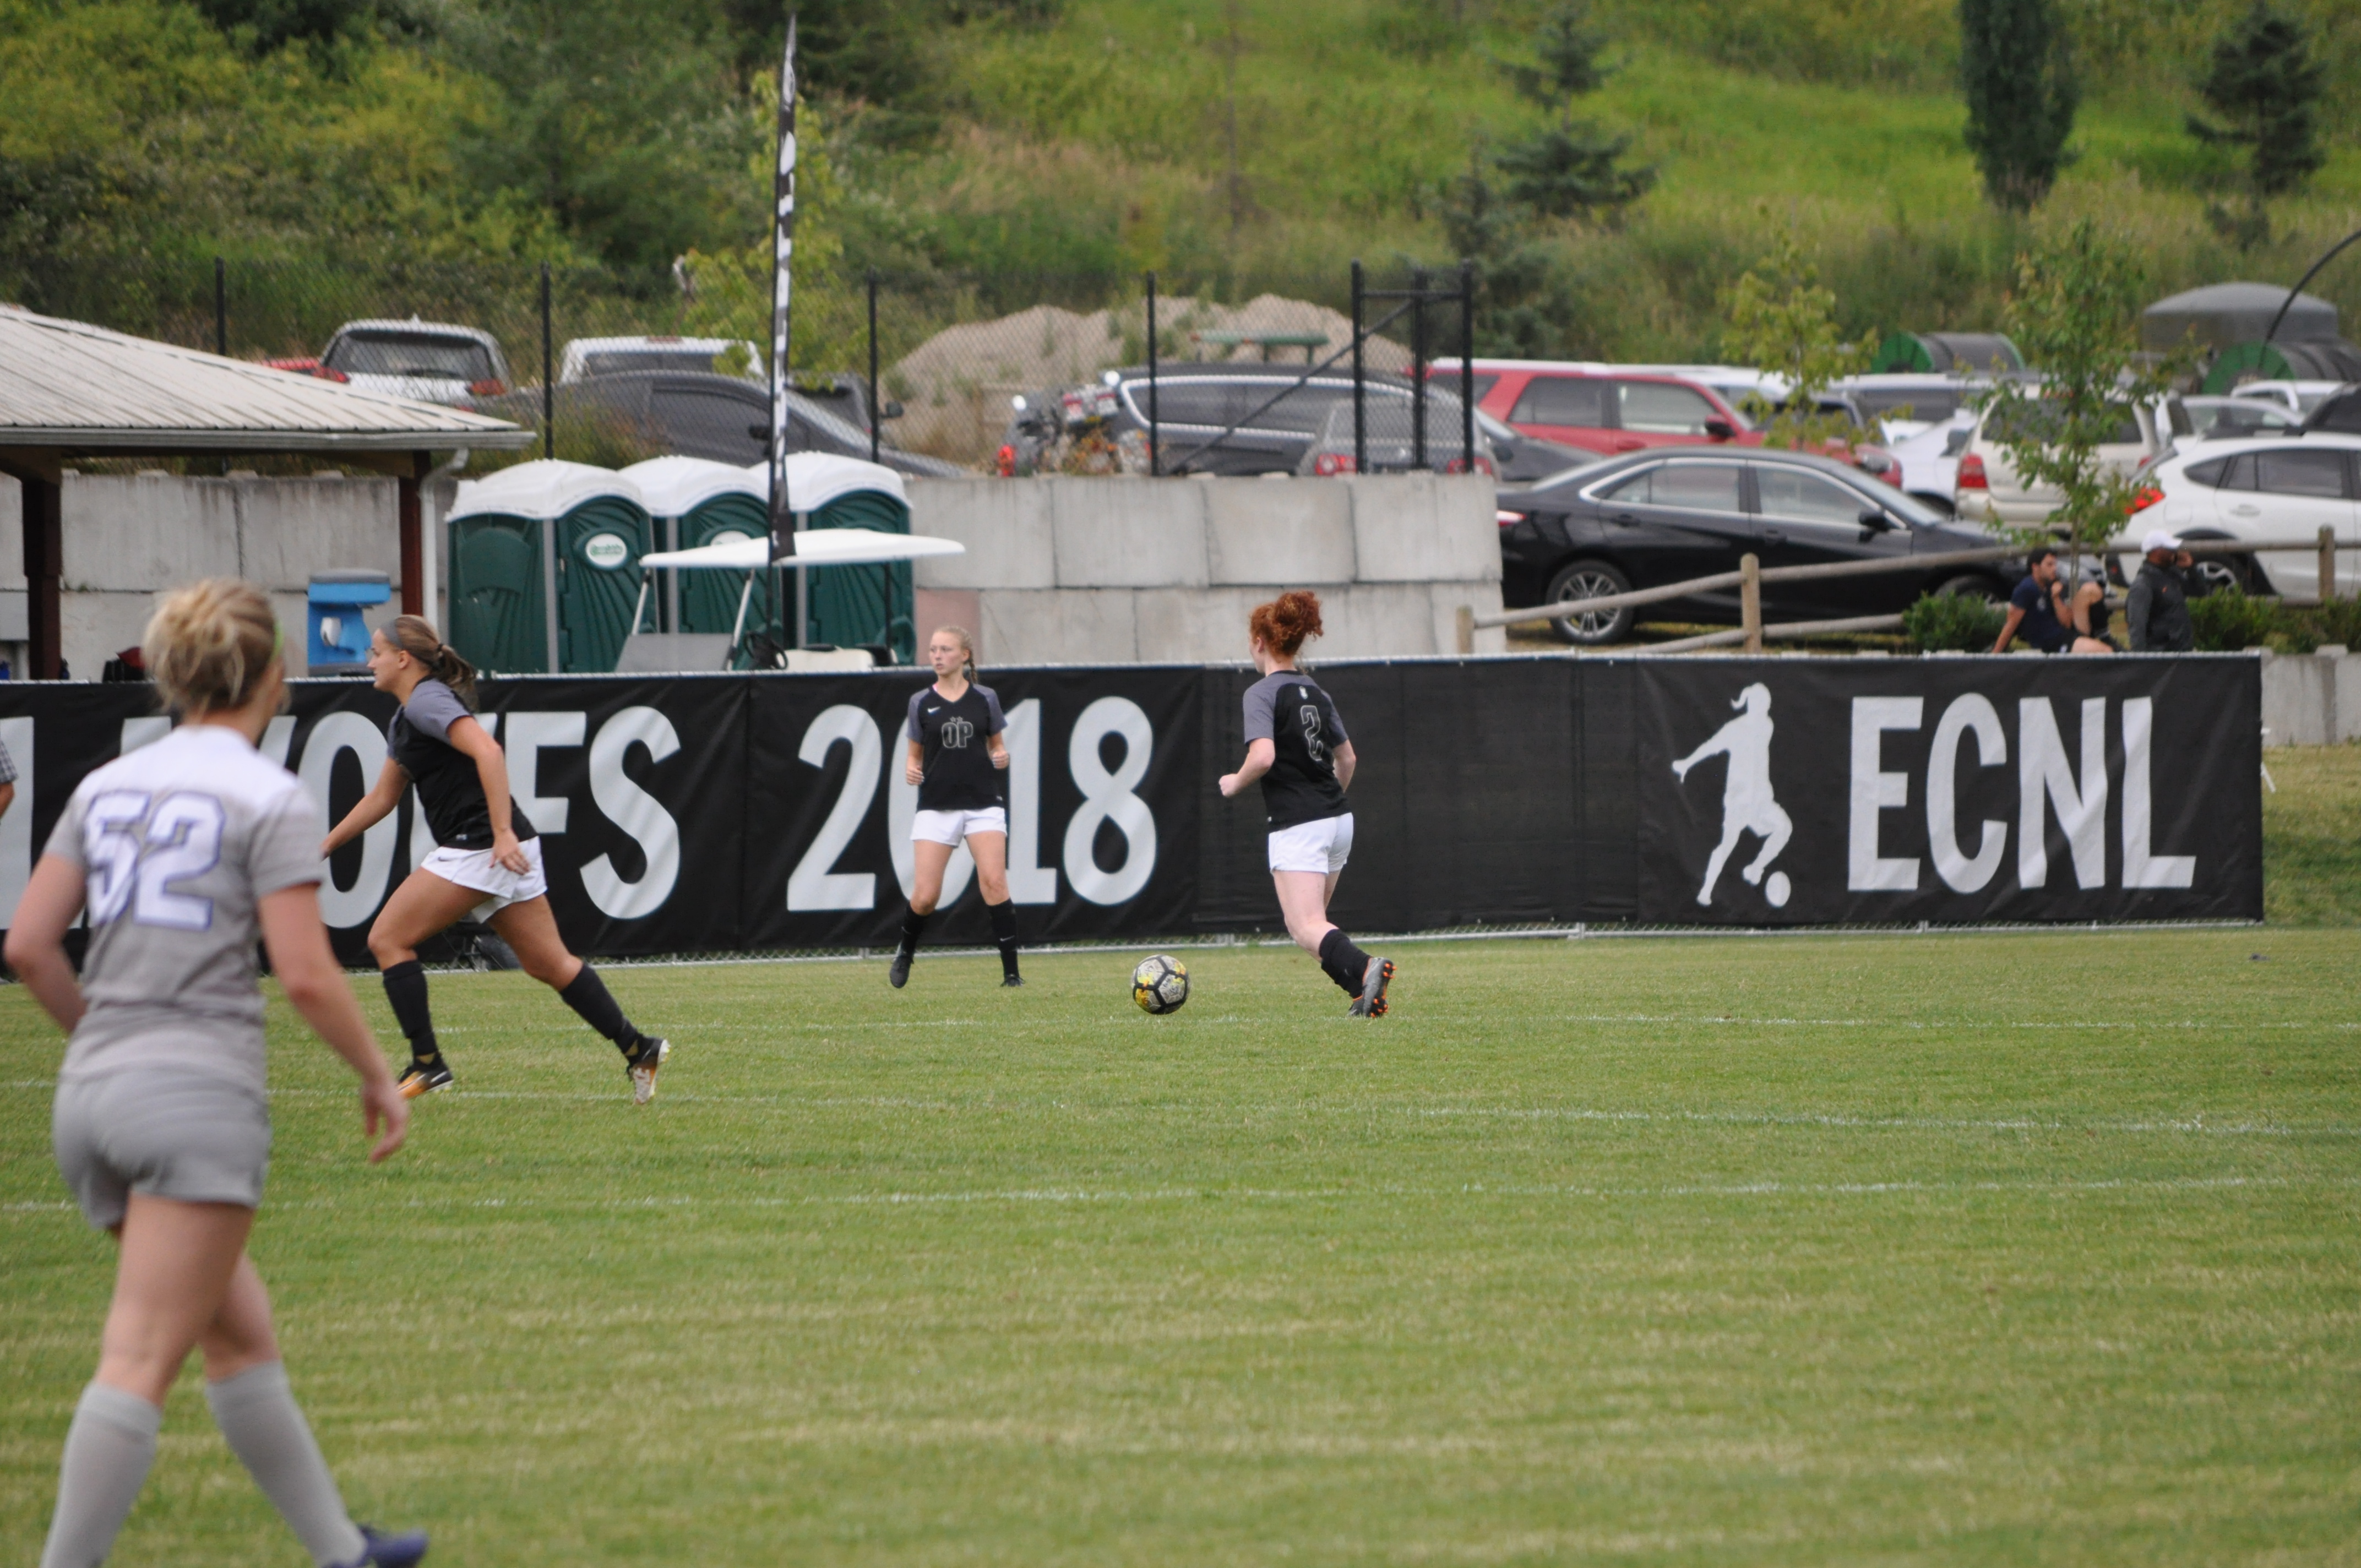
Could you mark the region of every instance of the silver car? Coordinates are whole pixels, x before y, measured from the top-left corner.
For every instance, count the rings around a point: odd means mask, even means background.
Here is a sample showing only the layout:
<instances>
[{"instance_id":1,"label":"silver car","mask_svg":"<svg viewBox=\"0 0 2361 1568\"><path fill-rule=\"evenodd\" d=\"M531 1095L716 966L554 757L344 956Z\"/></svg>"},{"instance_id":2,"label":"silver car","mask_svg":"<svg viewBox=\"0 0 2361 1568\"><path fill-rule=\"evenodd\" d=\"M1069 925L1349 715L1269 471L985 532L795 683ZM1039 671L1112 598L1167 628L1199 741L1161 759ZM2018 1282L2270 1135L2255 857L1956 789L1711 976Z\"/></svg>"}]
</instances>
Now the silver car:
<instances>
[{"instance_id":1,"label":"silver car","mask_svg":"<svg viewBox=\"0 0 2361 1568\"><path fill-rule=\"evenodd\" d=\"M367 320L351 322L339 328L323 352L316 375L370 391L420 401L463 406L478 398L501 396L513 386L509 367L497 341L490 334L468 326L426 322L415 317L406 320Z\"/></svg>"}]
</instances>

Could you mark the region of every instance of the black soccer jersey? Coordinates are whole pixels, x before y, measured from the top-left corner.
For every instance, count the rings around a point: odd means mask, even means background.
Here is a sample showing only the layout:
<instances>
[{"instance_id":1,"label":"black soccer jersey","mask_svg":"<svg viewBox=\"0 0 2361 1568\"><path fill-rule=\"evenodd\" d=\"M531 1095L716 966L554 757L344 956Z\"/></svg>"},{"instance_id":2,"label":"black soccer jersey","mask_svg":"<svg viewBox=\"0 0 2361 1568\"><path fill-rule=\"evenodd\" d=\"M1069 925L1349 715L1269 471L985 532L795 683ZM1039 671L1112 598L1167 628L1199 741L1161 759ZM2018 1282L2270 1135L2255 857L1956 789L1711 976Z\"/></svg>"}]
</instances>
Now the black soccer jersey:
<instances>
[{"instance_id":1,"label":"black soccer jersey","mask_svg":"<svg viewBox=\"0 0 2361 1568\"><path fill-rule=\"evenodd\" d=\"M993 765L987 740L1005 728L997 695L988 686L972 684L956 702L946 698L931 685L913 695L908 707L907 738L921 744L923 781L918 788L917 809L929 811L978 810L1005 805L1001 771Z\"/></svg>"},{"instance_id":2,"label":"black soccer jersey","mask_svg":"<svg viewBox=\"0 0 2361 1568\"><path fill-rule=\"evenodd\" d=\"M1347 814L1351 808L1335 773L1334 749L1349 739L1331 698L1310 677L1300 671L1279 669L1253 685L1244 696L1246 740L1270 740L1274 747L1274 762L1261 781L1271 831Z\"/></svg>"},{"instance_id":3,"label":"black soccer jersey","mask_svg":"<svg viewBox=\"0 0 2361 1568\"><path fill-rule=\"evenodd\" d=\"M388 752L413 782L434 840L442 847L489 849L494 841L486 800L476 762L447 741L449 727L460 718L473 716L445 683L432 679L421 682L387 727ZM537 837L532 824L511 800L510 812L513 832L520 841Z\"/></svg>"}]
</instances>

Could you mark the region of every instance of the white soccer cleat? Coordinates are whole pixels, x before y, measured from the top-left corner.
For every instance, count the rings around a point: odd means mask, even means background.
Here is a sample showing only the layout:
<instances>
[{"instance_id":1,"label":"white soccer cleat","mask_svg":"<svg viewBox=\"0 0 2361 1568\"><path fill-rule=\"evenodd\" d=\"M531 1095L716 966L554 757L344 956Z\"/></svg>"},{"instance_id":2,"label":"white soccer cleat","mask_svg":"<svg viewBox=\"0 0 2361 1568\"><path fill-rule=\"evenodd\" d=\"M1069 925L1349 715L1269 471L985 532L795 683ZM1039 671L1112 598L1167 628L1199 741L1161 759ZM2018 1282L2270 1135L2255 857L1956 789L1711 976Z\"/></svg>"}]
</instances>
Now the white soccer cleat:
<instances>
[{"instance_id":1,"label":"white soccer cleat","mask_svg":"<svg viewBox=\"0 0 2361 1568\"><path fill-rule=\"evenodd\" d=\"M639 1061L631 1065L628 1069L635 1104L644 1104L652 1101L655 1094L657 1075L670 1050L669 1040L657 1038L650 1040Z\"/></svg>"}]
</instances>

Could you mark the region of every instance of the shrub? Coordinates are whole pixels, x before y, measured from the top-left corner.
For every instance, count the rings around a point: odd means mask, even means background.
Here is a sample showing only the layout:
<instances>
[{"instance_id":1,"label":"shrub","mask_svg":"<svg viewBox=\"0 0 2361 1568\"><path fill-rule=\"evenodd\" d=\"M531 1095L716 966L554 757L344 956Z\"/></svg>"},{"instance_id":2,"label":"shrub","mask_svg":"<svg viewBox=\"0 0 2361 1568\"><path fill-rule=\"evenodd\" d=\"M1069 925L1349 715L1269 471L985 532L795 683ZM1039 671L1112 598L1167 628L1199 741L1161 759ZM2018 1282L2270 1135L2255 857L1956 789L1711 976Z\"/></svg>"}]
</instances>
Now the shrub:
<instances>
[{"instance_id":1,"label":"shrub","mask_svg":"<svg viewBox=\"0 0 2361 1568\"><path fill-rule=\"evenodd\" d=\"M2004 621L2004 613L1998 606L1973 595L1927 595L1922 597L1904 613L1904 630L1917 652L1953 651L1979 652L1991 648Z\"/></svg>"},{"instance_id":2,"label":"shrub","mask_svg":"<svg viewBox=\"0 0 2361 1568\"><path fill-rule=\"evenodd\" d=\"M2275 599L2249 596L2235 586L2227 586L2188 602L2196 649L2202 652L2239 652L2250 647L2271 645L2275 636L2284 640L2287 631L2286 614Z\"/></svg>"}]
</instances>

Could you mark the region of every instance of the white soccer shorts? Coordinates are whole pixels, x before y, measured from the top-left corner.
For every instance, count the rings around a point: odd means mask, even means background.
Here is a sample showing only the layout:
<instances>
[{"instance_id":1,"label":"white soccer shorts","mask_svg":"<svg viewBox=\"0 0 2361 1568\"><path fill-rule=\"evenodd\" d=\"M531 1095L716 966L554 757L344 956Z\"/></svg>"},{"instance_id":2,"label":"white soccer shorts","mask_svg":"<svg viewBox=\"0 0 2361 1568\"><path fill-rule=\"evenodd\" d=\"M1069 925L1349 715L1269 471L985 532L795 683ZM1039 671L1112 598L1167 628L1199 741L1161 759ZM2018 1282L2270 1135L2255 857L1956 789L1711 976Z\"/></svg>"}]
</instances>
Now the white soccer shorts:
<instances>
[{"instance_id":1,"label":"white soccer shorts","mask_svg":"<svg viewBox=\"0 0 2361 1568\"><path fill-rule=\"evenodd\" d=\"M913 841L927 841L957 847L972 833L992 833L1005 836L1007 832L1006 812L1001 806L972 810L919 810L914 814L911 836Z\"/></svg>"},{"instance_id":2,"label":"white soccer shorts","mask_svg":"<svg viewBox=\"0 0 2361 1568\"><path fill-rule=\"evenodd\" d=\"M519 874L500 864L489 849L469 850L454 847L436 848L421 862L420 868L456 884L490 895L470 911L471 917L482 922L508 905L544 895L547 891L540 837L522 841L520 848L529 862L527 872Z\"/></svg>"},{"instance_id":3,"label":"white soccer shorts","mask_svg":"<svg viewBox=\"0 0 2361 1568\"><path fill-rule=\"evenodd\" d=\"M1334 817L1319 819L1271 832L1268 837L1268 862L1271 872L1298 872L1326 875L1342 871L1348 861L1354 840L1355 822L1351 813Z\"/></svg>"}]
</instances>

